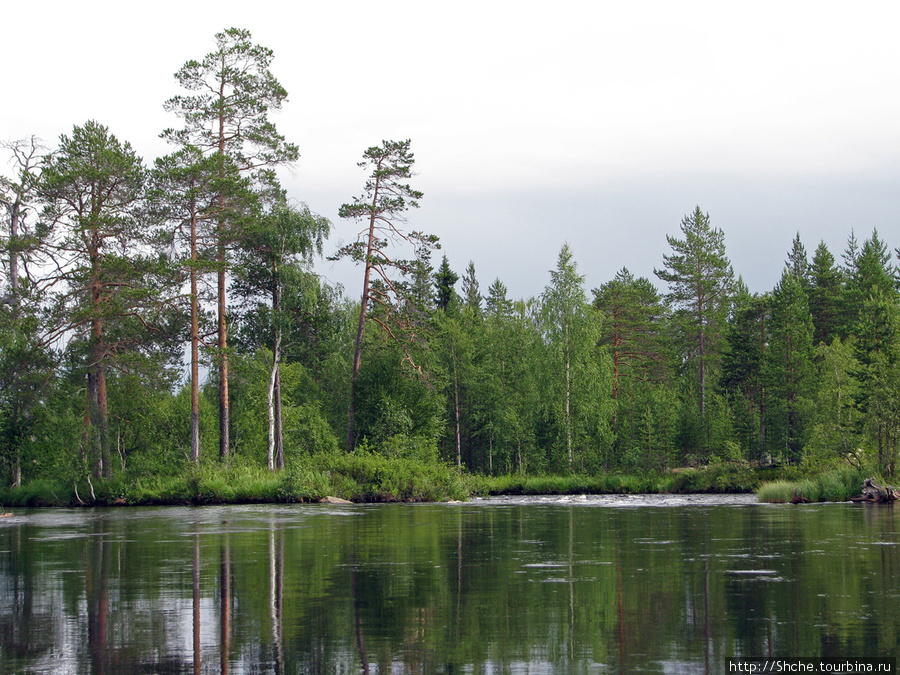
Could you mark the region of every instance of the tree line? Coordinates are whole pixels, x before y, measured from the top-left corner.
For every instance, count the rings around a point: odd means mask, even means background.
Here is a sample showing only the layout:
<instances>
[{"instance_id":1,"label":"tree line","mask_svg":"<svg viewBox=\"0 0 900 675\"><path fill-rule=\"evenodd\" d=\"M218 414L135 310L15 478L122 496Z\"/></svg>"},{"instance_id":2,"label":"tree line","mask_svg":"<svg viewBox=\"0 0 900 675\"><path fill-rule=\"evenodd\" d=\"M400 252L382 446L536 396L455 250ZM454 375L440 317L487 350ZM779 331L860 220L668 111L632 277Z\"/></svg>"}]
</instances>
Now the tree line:
<instances>
[{"instance_id":1,"label":"tree line","mask_svg":"<svg viewBox=\"0 0 900 675\"><path fill-rule=\"evenodd\" d=\"M163 103L181 124L161 132L173 151L149 165L97 120L75 127L50 151L33 138L6 143L14 170L2 179L4 275L0 312L0 467L13 485L45 478L111 477L118 472L176 472L205 461L263 463L274 471L318 453L365 452L449 463L484 474L662 470L721 461L802 464L813 470L844 463L870 462L887 475L896 472L900 396L897 340L900 276L891 251L876 231L860 244L852 231L839 263L822 241L810 257L797 235L777 286L767 294L750 293L727 257L723 233L698 206L684 217L652 281L623 269L588 295L572 250L565 244L540 296L514 301L499 278L483 291L471 260L460 276L442 256L438 237L405 227L407 214L425 196L411 185L415 158L408 139L366 148L359 166L367 173L362 193L340 208L340 218L359 223L358 237L331 255L353 259L363 272L362 295L348 298L311 271L333 224L288 198L275 170L296 160L300 149L280 135L268 116L288 99L269 67L274 55L239 28L216 34L216 48L199 61L188 61L175 75L184 92Z\"/></svg>"}]
</instances>

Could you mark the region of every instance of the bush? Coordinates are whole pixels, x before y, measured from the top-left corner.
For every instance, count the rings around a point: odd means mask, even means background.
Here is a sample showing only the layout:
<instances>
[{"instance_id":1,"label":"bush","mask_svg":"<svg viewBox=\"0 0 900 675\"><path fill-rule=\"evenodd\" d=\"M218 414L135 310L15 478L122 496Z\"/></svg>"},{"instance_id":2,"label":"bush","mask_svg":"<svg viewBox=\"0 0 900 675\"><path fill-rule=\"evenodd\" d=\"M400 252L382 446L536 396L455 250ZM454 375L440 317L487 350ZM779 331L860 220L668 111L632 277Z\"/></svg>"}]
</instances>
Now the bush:
<instances>
[{"instance_id":1,"label":"bush","mask_svg":"<svg viewBox=\"0 0 900 675\"><path fill-rule=\"evenodd\" d=\"M321 468L327 468L331 485L337 492L337 496L357 501L376 502L399 501L441 501L451 499L464 499L469 497L463 481L455 469L440 463L428 463L406 458L388 458L373 454L356 452L352 454L320 458Z\"/></svg>"},{"instance_id":2,"label":"bush","mask_svg":"<svg viewBox=\"0 0 900 675\"><path fill-rule=\"evenodd\" d=\"M759 480L755 472L749 464L741 463L722 463L699 468L682 470L674 474L671 491L677 493L741 493L752 492L759 486Z\"/></svg>"}]
</instances>

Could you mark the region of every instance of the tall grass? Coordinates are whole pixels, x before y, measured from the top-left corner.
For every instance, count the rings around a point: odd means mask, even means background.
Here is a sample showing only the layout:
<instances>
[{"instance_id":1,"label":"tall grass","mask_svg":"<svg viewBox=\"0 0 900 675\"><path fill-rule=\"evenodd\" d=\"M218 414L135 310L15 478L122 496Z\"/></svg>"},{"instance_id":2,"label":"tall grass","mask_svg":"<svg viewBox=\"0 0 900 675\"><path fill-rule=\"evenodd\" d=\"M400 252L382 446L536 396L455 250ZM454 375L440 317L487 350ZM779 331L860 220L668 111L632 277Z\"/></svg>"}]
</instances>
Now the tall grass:
<instances>
[{"instance_id":1,"label":"tall grass","mask_svg":"<svg viewBox=\"0 0 900 675\"><path fill-rule=\"evenodd\" d=\"M306 502L316 501L329 495L360 502L429 501L462 500L472 494L471 486L455 469L445 465L404 458L387 458L373 454L362 454L314 456L283 471L273 472L258 466L212 463L173 474L124 474L110 480L72 483L41 481L0 492L0 504L23 507L28 506L129 505Z\"/></svg>"},{"instance_id":2,"label":"tall grass","mask_svg":"<svg viewBox=\"0 0 900 675\"><path fill-rule=\"evenodd\" d=\"M758 496L759 502L780 503L790 502L796 494L804 499L814 502L833 502L848 501L851 497L861 494L862 484L869 474L865 469L846 467L826 472L794 481L781 480L765 483L759 488Z\"/></svg>"}]
</instances>

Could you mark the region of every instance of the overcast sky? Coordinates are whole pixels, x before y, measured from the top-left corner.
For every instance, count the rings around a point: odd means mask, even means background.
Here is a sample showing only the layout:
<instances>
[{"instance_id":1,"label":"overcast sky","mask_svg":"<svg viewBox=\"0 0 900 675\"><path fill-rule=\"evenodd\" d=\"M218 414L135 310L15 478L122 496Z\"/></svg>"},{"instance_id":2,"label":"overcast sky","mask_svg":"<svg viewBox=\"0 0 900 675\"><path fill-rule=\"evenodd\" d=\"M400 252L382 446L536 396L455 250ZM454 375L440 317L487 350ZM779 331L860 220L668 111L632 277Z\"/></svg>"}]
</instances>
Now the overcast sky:
<instances>
[{"instance_id":1,"label":"overcast sky","mask_svg":"<svg viewBox=\"0 0 900 675\"><path fill-rule=\"evenodd\" d=\"M231 26L250 29L254 41L275 51L272 71L289 92L289 101L272 119L287 138L300 146L301 160L282 178L291 196L334 221L330 250L354 237L357 227L336 217L339 206L361 192L366 174L356 166L365 148L387 139L411 139L416 159L414 186L426 192L420 209L409 214L409 226L439 235L452 267L460 274L472 259L483 291L499 276L514 297L532 297L544 290L562 244L569 242L589 292L625 266L661 285L652 273L669 251L666 234L678 235L681 219L698 204L724 232L728 256L753 291L764 292L775 286L794 235L799 232L810 255L823 239L838 260L852 229L862 242L875 227L892 248L900 245L900 10L896 2L752 2L646 0L536 3L486 0L435 3L407 0L334 0L305 3L160 0L153 2L9 2L2 12L0 140L39 135L51 147L75 125L94 118L137 149L147 163L170 150L157 134L181 121L163 110L162 102L181 91L172 75L188 59L199 59L214 49L214 33ZM362 274L348 263L321 263L320 272L356 297Z\"/></svg>"}]
</instances>

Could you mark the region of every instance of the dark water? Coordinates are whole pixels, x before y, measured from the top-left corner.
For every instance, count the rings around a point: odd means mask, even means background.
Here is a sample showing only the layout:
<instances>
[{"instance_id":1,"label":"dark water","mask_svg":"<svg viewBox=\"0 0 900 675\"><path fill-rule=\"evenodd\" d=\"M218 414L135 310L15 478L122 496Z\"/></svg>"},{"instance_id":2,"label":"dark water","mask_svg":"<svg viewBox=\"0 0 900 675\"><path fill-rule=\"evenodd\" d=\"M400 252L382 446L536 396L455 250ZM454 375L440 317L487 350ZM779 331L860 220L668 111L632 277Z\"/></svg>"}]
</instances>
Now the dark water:
<instances>
[{"instance_id":1,"label":"dark water","mask_svg":"<svg viewBox=\"0 0 900 675\"><path fill-rule=\"evenodd\" d=\"M0 673L486 673L727 672L727 656L896 656L900 651L900 509L859 505L760 505L744 500L605 498L491 500L460 504L352 506L259 506L21 511L0 520Z\"/></svg>"}]
</instances>

